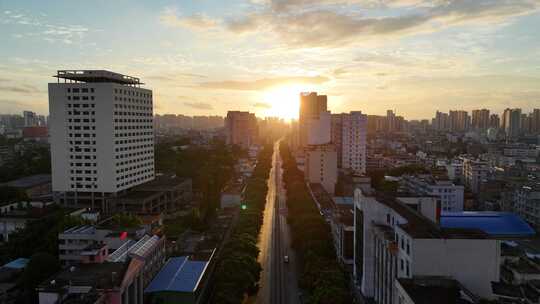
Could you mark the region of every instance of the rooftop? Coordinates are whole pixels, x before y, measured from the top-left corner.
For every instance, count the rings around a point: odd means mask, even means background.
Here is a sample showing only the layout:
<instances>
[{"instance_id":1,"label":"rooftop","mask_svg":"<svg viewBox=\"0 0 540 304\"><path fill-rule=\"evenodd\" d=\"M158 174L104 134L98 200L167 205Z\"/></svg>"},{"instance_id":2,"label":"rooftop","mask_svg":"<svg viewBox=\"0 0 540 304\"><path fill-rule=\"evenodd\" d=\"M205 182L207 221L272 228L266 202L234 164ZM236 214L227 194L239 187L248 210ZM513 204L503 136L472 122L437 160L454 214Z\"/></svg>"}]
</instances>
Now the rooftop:
<instances>
[{"instance_id":1,"label":"rooftop","mask_svg":"<svg viewBox=\"0 0 540 304\"><path fill-rule=\"evenodd\" d=\"M99 289L105 289L112 288L121 284L127 263L114 263L104 262L106 263L92 264L81 264L75 267L71 267L58 273L40 285L39 289L44 290L56 290L70 285L70 288L78 286L82 287L85 286L93 287Z\"/></svg>"},{"instance_id":2,"label":"rooftop","mask_svg":"<svg viewBox=\"0 0 540 304\"><path fill-rule=\"evenodd\" d=\"M180 257L171 258L156 276L145 290L145 293L160 292L179 292L192 293L196 291L204 275L209 262L210 261L196 261L190 260L188 256L184 256Z\"/></svg>"},{"instance_id":3,"label":"rooftop","mask_svg":"<svg viewBox=\"0 0 540 304\"><path fill-rule=\"evenodd\" d=\"M467 239L483 239L489 237L486 233L479 229L458 227L452 228L440 227L429 219L405 204L399 201L394 197L381 194L377 194L376 200L392 209L406 219L407 223L399 226L405 231L415 238L444 238Z\"/></svg>"},{"instance_id":4,"label":"rooftop","mask_svg":"<svg viewBox=\"0 0 540 304\"><path fill-rule=\"evenodd\" d=\"M25 258L18 258L2 266L2 268L21 269L25 268L29 261L29 259Z\"/></svg>"},{"instance_id":5,"label":"rooftop","mask_svg":"<svg viewBox=\"0 0 540 304\"><path fill-rule=\"evenodd\" d=\"M40 174L36 175L33 175L24 177L14 180L1 184L0 185L1 186L5 186L17 188L27 188L37 186L51 182L51 175L47 174Z\"/></svg>"},{"instance_id":6,"label":"rooftop","mask_svg":"<svg viewBox=\"0 0 540 304\"><path fill-rule=\"evenodd\" d=\"M466 290L456 281L452 279L440 277L418 277L411 279L398 279L399 283L411 298L415 304L432 304L436 298L438 304L455 304L476 303L476 297Z\"/></svg>"},{"instance_id":7,"label":"rooftop","mask_svg":"<svg viewBox=\"0 0 540 304\"><path fill-rule=\"evenodd\" d=\"M115 83L127 85L141 85L140 79L138 78L121 74L105 70L58 70L56 75L52 76L60 79L69 80L71 81L87 83Z\"/></svg>"},{"instance_id":8,"label":"rooftop","mask_svg":"<svg viewBox=\"0 0 540 304\"><path fill-rule=\"evenodd\" d=\"M515 214L506 212L501 212L485 211L481 212L477 211L466 211L462 212L455 212L443 213L441 216L440 225L444 228L461 228L478 229L483 231L493 237L508 237L510 238L531 237L535 235L535 231L523 220Z\"/></svg>"},{"instance_id":9,"label":"rooftop","mask_svg":"<svg viewBox=\"0 0 540 304\"><path fill-rule=\"evenodd\" d=\"M64 231L63 234L94 234L96 230L96 228L92 226L88 225L84 225L80 226L76 226L71 228Z\"/></svg>"},{"instance_id":10,"label":"rooftop","mask_svg":"<svg viewBox=\"0 0 540 304\"><path fill-rule=\"evenodd\" d=\"M138 186L133 190L140 191L162 191L173 190L172 188L176 187L181 184L189 180L190 179L179 177L175 175L164 174L160 175L158 173L154 179Z\"/></svg>"}]
</instances>

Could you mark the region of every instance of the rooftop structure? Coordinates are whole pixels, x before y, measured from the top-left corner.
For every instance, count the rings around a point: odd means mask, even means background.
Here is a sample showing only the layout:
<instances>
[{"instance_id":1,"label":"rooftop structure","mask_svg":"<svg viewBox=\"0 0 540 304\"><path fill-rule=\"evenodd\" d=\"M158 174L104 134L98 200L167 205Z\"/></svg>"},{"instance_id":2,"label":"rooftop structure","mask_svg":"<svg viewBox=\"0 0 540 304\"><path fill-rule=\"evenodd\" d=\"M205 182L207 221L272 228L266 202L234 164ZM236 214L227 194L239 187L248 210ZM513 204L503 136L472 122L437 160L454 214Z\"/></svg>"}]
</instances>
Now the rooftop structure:
<instances>
[{"instance_id":1,"label":"rooftop structure","mask_svg":"<svg viewBox=\"0 0 540 304\"><path fill-rule=\"evenodd\" d=\"M483 231L492 237L515 238L526 238L534 236L535 232L528 224L515 214L506 212L451 212L441 214L440 225L444 228L455 228L478 229Z\"/></svg>"},{"instance_id":2,"label":"rooftop structure","mask_svg":"<svg viewBox=\"0 0 540 304\"><path fill-rule=\"evenodd\" d=\"M29 261L29 259L25 258L18 258L2 266L2 268L21 269L25 268Z\"/></svg>"},{"instance_id":3,"label":"rooftop structure","mask_svg":"<svg viewBox=\"0 0 540 304\"><path fill-rule=\"evenodd\" d=\"M202 278L209 263L209 261L196 261L192 260L187 256L183 256L181 257L174 257L170 259L146 289L145 293L159 292L162 291L185 292L195 292Z\"/></svg>"},{"instance_id":4,"label":"rooftop structure","mask_svg":"<svg viewBox=\"0 0 540 304\"><path fill-rule=\"evenodd\" d=\"M398 292L397 298L399 303L424 304L432 304L435 298L438 304L454 304L477 303L479 302L477 297L464 288L460 283L450 278L438 277L417 277L410 279L398 279L396 285Z\"/></svg>"},{"instance_id":5,"label":"rooftop structure","mask_svg":"<svg viewBox=\"0 0 540 304\"><path fill-rule=\"evenodd\" d=\"M36 174L38 175L33 175L24 177L14 180L1 184L0 185L0 186L4 186L18 188L28 188L37 186L45 184L51 183L51 175L49 174Z\"/></svg>"},{"instance_id":6,"label":"rooftop structure","mask_svg":"<svg viewBox=\"0 0 540 304\"><path fill-rule=\"evenodd\" d=\"M141 83L139 78L134 77L121 74L105 70L58 70L56 75L52 76L58 79L58 83L62 78L66 83L68 79L71 82L98 83L109 82L127 85L135 85L137 86L145 84Z\"/></svg>"}]
</instances>

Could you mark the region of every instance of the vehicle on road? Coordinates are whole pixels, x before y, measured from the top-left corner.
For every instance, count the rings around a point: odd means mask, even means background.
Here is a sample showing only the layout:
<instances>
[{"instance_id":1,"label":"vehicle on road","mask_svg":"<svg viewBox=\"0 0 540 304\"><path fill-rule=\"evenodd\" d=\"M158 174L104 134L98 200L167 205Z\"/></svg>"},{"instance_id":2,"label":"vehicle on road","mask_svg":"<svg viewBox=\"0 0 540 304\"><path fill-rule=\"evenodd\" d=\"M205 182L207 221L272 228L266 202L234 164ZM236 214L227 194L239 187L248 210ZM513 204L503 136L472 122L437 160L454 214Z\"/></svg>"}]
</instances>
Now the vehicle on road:
<instances>
[{"instance_id":1,"label":"vehicle on road","mask_svg":"<svg viewBox=\"0 0 540 304\"><path fill-rule=\"evenodd\" d=\"M289 262L289 257L290 256L286 255L284 257L284 262L287 263Z\"/></svg>"}]
</instances>

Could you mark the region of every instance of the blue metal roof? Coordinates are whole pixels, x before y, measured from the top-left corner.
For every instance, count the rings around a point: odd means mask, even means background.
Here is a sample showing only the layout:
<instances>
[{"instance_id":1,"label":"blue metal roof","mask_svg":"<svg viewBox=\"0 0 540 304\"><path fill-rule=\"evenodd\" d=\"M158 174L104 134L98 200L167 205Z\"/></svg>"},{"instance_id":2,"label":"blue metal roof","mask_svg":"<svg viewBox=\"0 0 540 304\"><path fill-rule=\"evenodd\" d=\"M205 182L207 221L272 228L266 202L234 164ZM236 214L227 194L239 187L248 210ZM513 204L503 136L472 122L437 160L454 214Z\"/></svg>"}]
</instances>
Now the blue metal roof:
<instances>
[{"instance_id":1,"label":"blue metal roof","mask_svg":"<svg viewBox=\"0 0 540 304\"><path fill-rule=\"evenodd\" d=\"M507 212L479 211L465 212L449 212L441 214L440 226L444 228L460 228L479 229L490 235L495 236L522 237L529 237L535 235L535 231L523 220L515 214Z\"/></svg>"},{"instance_id":2,"label":"blue metal roof","mask_svg":"<svg viewBox=\"0 0 540 304\"><path fill-rule=\"evenodd\" d=\"M16 269L21 269L25 268L29 261L29 259L25 258L19 258L17 259L12 261L2 266L2 267Z\"/></svg>"},{"instance_id":3,"label":"blue metal roof","mask_svg":"<svg viewBox=\"0 0 540 304\"><path fill-rule=\"evenodd\" d=\"M170 259L155 277L145 290L145 293L168 291L177 292L195 292L205 272L207 266L209 262L207 261L191 261L186 255L181 257L175 257Z\"/></svg>"}]
</instances>

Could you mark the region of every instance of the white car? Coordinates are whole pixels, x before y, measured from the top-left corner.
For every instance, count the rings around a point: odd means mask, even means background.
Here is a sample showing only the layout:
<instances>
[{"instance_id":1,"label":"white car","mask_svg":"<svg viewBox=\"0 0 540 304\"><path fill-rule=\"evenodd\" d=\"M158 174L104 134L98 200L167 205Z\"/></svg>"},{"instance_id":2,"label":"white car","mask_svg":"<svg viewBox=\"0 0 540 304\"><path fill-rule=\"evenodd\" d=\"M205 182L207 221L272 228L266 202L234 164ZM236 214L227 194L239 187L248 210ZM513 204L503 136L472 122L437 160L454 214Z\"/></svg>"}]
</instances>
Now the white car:
<instances>
[{"instance_id":1,"label":"white car","mask_svg":"<svg viewBox=\"0 0 540 304\"><path fill-rule=\"evenodd\" d=\"M289 262L289 257L290 256L286 255L284 257L284 262L287 263Z\"/></svg>"}]
</instances>

